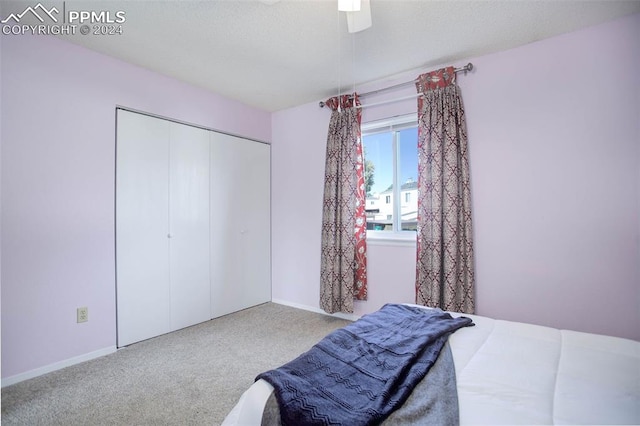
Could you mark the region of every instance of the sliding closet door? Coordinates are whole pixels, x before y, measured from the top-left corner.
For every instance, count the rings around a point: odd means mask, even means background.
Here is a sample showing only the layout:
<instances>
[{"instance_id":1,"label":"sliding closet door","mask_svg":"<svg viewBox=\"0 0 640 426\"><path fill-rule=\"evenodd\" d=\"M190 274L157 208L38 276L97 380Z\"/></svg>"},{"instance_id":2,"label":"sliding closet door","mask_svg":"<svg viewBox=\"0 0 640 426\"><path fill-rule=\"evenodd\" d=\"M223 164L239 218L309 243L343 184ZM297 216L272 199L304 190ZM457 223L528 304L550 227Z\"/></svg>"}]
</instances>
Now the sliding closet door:
<instances>
[{"instance_id":1,"label":"sliding closet door","mask_svg":"<svg viewBox=\"0 0 640 426\"><path fill-rule=\"evenodd\" d=\"M118 109L117 118L116 222L117 302L118 347L168 332L170 328L169 243L167 234L169 195L168 187L169 175L168 165L169 155L169 122Z\"/></svg>"},{"instance_id":2,"label":"sliding closet door","mask_svg":"<svg viewBox=\"0 0 640 426\"><path fill-rule=\"evenodd\" d=\"M116 234L118 347L124 346L271 300L270 267L270 149L268 145L137 113L117 110Z\"/></svg>"},{"instance_id":3,"label":"sliding closet door","mask_svg":"<svg viewBox=\"0 0 640 426\"><path fill-rule=\"evenodd\" d=\"M271 301L271 231L270 202L271 198L270 167L270 145L244 140L235 139L240 142L238 148L241 154L244 172L241 187L247 196L243 197L240 203L243 212L238 219L242 230L240 242L240 250L241 256L249 260L248 267L243 268L243 280L245 287L249 293L246 300L249 306L253 306Z\"/></svg>"},{"instance_id":4,"label":"sliding closet door","mask_svg":"<svg viewBox=\"0 0 640 426\"><path fill-rule=\"evenodd\" d=\"M171 122L170 133L169 180L170 184L169 197L170 274L171 292L171 329L175 330L211 319L210 298L209 257L209 135L210 131Z\"/></svg>"},{"instance_id":5,"label":"sliding closet door","mask_svg":"<svg viewBox=\"0 0 640 426\"><path fill-rule=\"evenodd\" d=\"M217 133L211 133L211 237L211 303L213 318L271 300L270 259L270 149L269 145Z\"/></svg>"}]
</instances>

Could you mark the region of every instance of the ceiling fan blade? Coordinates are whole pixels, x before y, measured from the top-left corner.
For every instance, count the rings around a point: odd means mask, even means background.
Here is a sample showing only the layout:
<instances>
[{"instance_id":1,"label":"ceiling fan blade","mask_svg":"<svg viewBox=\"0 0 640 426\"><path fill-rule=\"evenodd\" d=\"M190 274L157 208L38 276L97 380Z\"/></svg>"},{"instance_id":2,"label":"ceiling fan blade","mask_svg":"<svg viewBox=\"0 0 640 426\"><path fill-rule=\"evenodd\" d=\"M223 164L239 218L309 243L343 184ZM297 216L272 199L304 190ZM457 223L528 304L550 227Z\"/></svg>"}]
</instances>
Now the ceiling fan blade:
<instances>
[{"instance_id":1,"label":"ceiling fan blade","mask_svg":"<svg viewBox=\"0 0 640 426\"><path fill-rule=\"evenodd\" d=\"M361 0L361 7L359 11L353 12L346 12L348 29L349 33L353 33L361 31L366 29L372 26L371 12L369 0Z\"/></svg>"}]
</instances>

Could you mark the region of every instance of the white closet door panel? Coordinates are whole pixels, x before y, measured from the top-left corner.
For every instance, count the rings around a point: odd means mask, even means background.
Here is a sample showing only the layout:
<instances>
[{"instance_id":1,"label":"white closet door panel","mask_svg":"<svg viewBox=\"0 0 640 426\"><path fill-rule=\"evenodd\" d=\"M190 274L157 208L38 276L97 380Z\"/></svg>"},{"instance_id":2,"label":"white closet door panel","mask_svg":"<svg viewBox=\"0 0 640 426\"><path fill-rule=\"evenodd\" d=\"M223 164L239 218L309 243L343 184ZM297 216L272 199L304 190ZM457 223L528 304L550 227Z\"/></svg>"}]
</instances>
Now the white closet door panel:
<instances>
[{"instance_id":1,"label":"white closet door panel","mask_svg":"<svg viewBox=\"0 0 640 426\"><path fill-rule=\"evenodd\" d=\"M175 330L211 319L210 299L209 254L209 137L209 131L171 122L170 165L170 196L169 209L171 308L171 329Z\"/></svg>"},{"instance_id":2,"label":"white closet door panel","mask_svg":"<svg viewBox=\"0 0 640 426\"><path fill-rule=\"evenodd\" d=\"M211 148L211 301L213 318L271 300L270 255L270 146L226 135L213 133Z\"/></svg>"},{"instance_id":3,"label":"white closet door panel","mask_svg":"<svg viewBox=\"0 0 640 426\"><path fill-rule=\"evenodd\" d=\"M239 216L241 232L240 245L241 257L250 261L243 270L245 285L249 291L246 300L250 306L271 301L270 215L270 145L240 139L235 139L239 144L238 148L241 152L244 173L240 179L241 193L248 194L240 199L243 214Z\"/></svg>"},{"instance_id":4,"label":"white closet door panel","mask_svg":"<svg viewBox=\"0 0 640 426\"><path fill-rule=\"evenodd\" d=\"M227 232L220 230L223 232L217 232L215 238L212 242L212 250L219 254L211 258L211 271L212 276L211 287L211 304L212 318L214 318L244 309L253 305L249 302L247 293L242 283L244 273L246 268L250 268L246 261L240 257L239 252L227 242L231 238L237 238L237 236L232 236Z\"/></svg>"},{"instance_id":5,"label":"white closet door panel","mask_svg":"<svg viewBox=\"0 0 640 426\"><path fill-rule=\"evenodd\" d=\"M118 347L123 346L168 332L170 304L169 284L168 207L168 169L169 139L168 122L118 109L116 193L116 234Z\"/></svg>"},{"instance_id":6,"label":"white closet door panel","mask_svg":"<svg viewBox=\"0 0 640 426\"><path fill-rule=\"evenodd\" d=\"M240 230L233 221L239 210L235 204L233 194L237 192L235 179L237 164L239 160L229 141L230 137L222 134L212 133L211 138L210 196L211 204L210 218L211 222L210 238L211 252L210 262L211 274L211 303L212 317L217 317L243 308L244 303L243 296L236 287L239 280L237 276L242 272L244 262L239 255L236 242L240 235Z\"/></svg>"}]
</instances>

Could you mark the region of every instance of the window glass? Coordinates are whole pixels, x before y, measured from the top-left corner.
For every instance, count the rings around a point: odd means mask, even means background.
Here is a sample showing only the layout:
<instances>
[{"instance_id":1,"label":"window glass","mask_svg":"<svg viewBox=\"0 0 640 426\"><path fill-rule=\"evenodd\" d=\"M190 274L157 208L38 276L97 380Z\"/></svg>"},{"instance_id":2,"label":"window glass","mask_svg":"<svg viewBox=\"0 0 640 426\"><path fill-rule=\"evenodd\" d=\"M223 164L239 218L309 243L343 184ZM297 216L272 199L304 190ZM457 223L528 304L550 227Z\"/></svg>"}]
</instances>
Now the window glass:
<instances>
[{"instance_id":1,"label":"window glass","mask_svg":"<svg viewBox=\"0 0 640 426\"><path fill-rule=\"evenodd\" d=\"M393 135L390 131L363 136L363 141L365 161L365 186L367 201L367 230L393 230L392 218L393 207L391 203L392 195L394 167L393 166Z\"/></svg>"},{"instance_id":2,"label":"window glass","mask_svg":"<svg viewBox=\"0 0 640 426\"><path fill-rule=\"evenodd\" d=\"M415 231L417 222L417 128L415 122L408 124L406 118L400 128L395 128L391 125L381 128L363 126L363 141L365 160L365 173L367 225L367 229L373 231Z\"/></svg>"},{"instance_id":3,"label":"window glass","mask_svg":"<svg viewBox=\"0 0 640 426\"><path fill-rule=\"evenodd\" d=\"M399 131L397 136L399 153L398 160L398 174L400 178L401 200L401 230L415 231L417 226L417 193L418 189L417 184L417 173L418 169L417 158L417 127Z\"/></svg>"}]
</instances>

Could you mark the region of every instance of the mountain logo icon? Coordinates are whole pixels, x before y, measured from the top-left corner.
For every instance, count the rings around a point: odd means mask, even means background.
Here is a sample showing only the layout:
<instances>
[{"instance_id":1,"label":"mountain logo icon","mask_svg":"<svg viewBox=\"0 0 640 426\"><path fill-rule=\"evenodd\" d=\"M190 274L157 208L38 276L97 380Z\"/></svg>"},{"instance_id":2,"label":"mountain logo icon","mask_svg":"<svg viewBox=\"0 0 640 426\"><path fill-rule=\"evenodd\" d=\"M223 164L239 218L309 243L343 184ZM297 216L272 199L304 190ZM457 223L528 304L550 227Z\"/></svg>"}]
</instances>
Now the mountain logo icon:
<instances>
[{"instance_id":1,"label":"mountain logo icon","mask_svg":"<svg viewBox=\"0 0 640 426\"><path fill-rule=\"evenodd\" d=\"M52 21L58 23L57 19L52 13L58 14L59 12L57 8L53 7L49 10L40 3L39 3L34 7L28 6L23 12L18 14L12 13L0 22L3 24L5 24L11 20L18 24L22 18L29 13L36 17L40 22L45 23L43 16L48 16Z\"/></svg>"}]
</instances>

